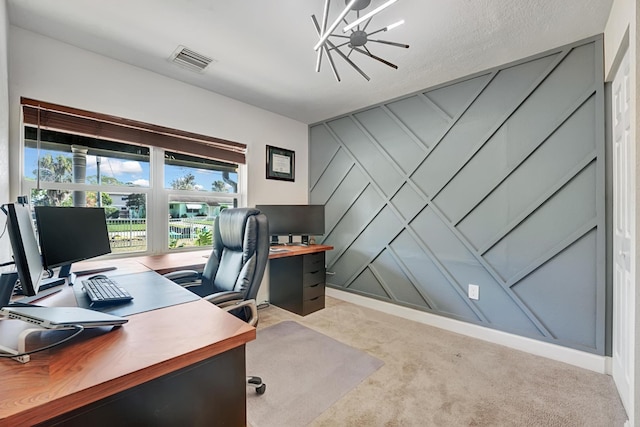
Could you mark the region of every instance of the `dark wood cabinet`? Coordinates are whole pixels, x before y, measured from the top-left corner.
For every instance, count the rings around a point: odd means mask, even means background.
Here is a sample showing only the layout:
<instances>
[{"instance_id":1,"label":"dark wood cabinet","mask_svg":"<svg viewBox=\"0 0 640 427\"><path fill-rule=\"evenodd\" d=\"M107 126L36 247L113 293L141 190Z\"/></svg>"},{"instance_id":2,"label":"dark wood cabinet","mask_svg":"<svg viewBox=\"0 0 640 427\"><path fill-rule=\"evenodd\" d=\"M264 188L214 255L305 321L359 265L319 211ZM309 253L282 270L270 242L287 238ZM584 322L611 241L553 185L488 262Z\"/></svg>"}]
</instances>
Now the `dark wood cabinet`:
<instances>
[{"instance_id":1,"label":"dark wood cabinet","mask_svg":"<svg viewBox=\"0 0 640 427\"><path fill-rule=\"evenodd\" d=\"M321 309L325 307L325 251L284 257L270 260L270 300L272 304L297 314L304 316Z\"/></svg>"}]
</instances>

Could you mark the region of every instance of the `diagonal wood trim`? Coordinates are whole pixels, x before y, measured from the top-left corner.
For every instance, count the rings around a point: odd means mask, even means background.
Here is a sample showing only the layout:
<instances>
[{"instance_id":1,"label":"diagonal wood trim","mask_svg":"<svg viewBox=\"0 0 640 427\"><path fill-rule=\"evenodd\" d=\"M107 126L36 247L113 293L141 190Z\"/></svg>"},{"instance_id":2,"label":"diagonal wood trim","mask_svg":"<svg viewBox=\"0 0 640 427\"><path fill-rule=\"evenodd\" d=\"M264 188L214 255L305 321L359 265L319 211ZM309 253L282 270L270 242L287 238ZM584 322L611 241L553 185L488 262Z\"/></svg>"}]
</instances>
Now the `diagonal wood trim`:
<instances>
[{"instance_id":1,"label":"diagonal wood trim","mask_svg":"<svg viewBox=\"0 0 640 427\"><path fill-rule=\"evenodd\" d=\"M500 118L496 120L496 124L483 136L475 146L467 155L460 164L458 168L449 177L440 188L435 191L431 198L435 199L440 193L467 165L485 145L502 127L507 121L527 100L536 90L553 72L565 59L572 49L567 49L562 52L552 61L544 72L530 85L529 89L525 91L519 102L514 103L513 107L509 110Z\"/></svg>"},{"instance_id":2,"label":"diagonal wood trim","mask_svg":"<svg viewBox=\"0 0 640 427\"><path fill-rule=\"evenodd\" d=\"M368 177L370 183L359 193L356 199L362 195L366 188L370 185L374 188L384 202L374 213L370 221L355 233L353 239L341 249L337 248L339 252L335 255L334 260L338 260L348 251L351 246L366 229L376 216L387 206L402 222L403 226L398 235L404 230L410 234L416 243L424 252L457 293L470 310L484 323L489 323L488 319L480 309L467 298L460 284L451 274L435 255L431 249L420 239L418 235L409 225L409 220L404 220L402 216L377 184L370 174L362 164L330 126L324 124L332 137L351 158L354 164L364 175ZM353 275L346 280L343 288L347 289L369 264L379 255L382 249L376 255L372 257L365 263L359 267ZM420 191L419 194L427 200L430 199ZM329 263L328 268L332 267L336 261ZM353 123L357 123L356 119L352 118ZM350 205L354 205L355 199Z\"/></svg>"},{"instance_id":3,"label":"diagonal wood trim","mask_svg":"<svg viewBox=\"0 0 640 427\"><path fill-rule=\"evenodd\" d=\"M593 162L597 160L597 153L594 151L583 158L573 169L568 172L552 187L538 198L530 203L530 207L524 211L517 217L503 228L500 232L484 245L477 250L483 256L530 216L539 208L567 185L572 180Z\"/></svg>"},{"instance_id":4,"label":"diagonal wood trim","mask_svg":"<svg viewBox=\"0 0 640 427\"><path fill-rule=\"evenodd\" d=\"M554 133L558 131L563 124L567 121L585 104L593 97L596 92L596 88L594 87L587 91L571 106L550 127L550 130L545 137L532 147L527 154L523 156L521 160L515 164L506 172L502 178L496 182L494 186L481 197L478 200L469 210L458 219L452 220L456 227L465 219L504 182L540 148Z\"/></svg>"},{"instance_id":5,"label":"diagonal wood trim","mask_svg":"<svg viewBox=\"0 0 640 427\"><path fill-rule=\"evenodd\" d=\"M522 270L507 281L507 286L512 287L525 278L530 274L552 259L567 248L573 244L593 229L598 227L598 219L594 217L591 221L587 222L569 236L560 242L555 246Z\"/></svg>"}]
</instances>

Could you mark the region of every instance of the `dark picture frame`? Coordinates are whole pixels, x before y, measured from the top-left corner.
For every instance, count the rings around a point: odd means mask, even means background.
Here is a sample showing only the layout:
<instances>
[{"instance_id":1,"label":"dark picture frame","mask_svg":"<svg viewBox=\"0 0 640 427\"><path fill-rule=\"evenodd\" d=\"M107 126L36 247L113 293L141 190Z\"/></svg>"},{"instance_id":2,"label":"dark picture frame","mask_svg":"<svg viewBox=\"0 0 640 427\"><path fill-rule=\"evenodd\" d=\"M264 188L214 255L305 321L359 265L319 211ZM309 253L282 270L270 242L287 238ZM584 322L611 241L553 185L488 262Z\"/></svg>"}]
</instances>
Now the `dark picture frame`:
<instances>
[{"instance_id":1,"label":"dark picture frame","mask_svg":"<svg viewBox=\"0 0 640 427\"><path fill-rule=\"evenodd\" d=\"M295 153L294 151L267 145L266 148L266 178L287 181L295 181Z\"/></svg>"}]
</instances>

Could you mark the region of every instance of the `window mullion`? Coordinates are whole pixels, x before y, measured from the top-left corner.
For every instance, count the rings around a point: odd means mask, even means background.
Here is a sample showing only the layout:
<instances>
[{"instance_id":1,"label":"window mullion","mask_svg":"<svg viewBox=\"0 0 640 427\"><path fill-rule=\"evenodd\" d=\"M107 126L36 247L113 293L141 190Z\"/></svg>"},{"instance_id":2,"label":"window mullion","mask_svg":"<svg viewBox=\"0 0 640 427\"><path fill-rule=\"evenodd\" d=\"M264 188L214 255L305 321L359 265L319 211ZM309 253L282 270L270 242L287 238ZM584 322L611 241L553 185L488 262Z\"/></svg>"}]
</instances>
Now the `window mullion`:
<instances>
[{"instance_id":1,"label":"window mullion","mask_svg":"<svg viewBox=\"0 0 640 427\"><path fill-rule=\"evenodd\" d=\"M168 239L168 197L163 189L164 177L164 150L160 148L152 148L150 163L151 161L150 173L151 177L149 198L148 202L147 225L149 250L153 253L161 253L166 252Z\"/></svg>"}]
</instances>

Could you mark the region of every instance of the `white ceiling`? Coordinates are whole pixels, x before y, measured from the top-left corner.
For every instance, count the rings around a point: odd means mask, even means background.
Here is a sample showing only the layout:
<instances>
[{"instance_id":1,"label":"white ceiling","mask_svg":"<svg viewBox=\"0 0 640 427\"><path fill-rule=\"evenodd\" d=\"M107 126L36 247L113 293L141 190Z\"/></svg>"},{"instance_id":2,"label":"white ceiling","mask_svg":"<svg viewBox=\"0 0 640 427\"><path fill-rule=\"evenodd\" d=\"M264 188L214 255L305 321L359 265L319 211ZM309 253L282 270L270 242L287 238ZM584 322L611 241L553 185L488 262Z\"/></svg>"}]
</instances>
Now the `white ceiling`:
<instances>
[{"instance_id":1,"label":"white ceiling","mask_svg":"<svg viewBox=\"0 0 640 427\"><path fill-rule=\"evenodd\" d=\"M174 78L306 123L313 123L522 58L603 32L613 0L400 0L373 18L368 30L374 30L404 19L405 24L386 33L378 34L376 38L409 44L409 50L368 42L368 46L372 53L398 65L397 71L356 52L351 57L372 79L368 82L342 60L334 55L342 81L338 84L325 60L320 73L315 72L316 52L312 49L318 40L310 16L314 13L320 21L325 0L8 0L9 19L12 24L118 60ZM184 69L167 61L179 44L217 60L201 74ZM345 4L344 0L332 0L329 21L333 21ZM372 0L369 10L385 1ZM346 17L352 22L354 14Z\"/></svg>"}]
</instances>

